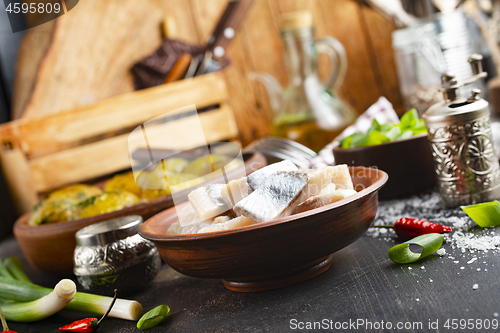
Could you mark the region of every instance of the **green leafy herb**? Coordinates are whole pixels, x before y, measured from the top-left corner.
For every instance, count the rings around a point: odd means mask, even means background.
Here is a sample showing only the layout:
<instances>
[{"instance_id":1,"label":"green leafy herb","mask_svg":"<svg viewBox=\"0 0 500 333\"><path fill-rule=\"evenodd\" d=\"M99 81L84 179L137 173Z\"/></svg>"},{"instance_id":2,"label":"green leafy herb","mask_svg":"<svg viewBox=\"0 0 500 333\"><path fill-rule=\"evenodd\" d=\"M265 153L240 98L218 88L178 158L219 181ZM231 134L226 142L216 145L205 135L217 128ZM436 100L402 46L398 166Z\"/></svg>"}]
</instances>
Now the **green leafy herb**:
<instances>
[{"instance_id":1,"label":"green leafy herb","mask_svg":"<svg viewBox=\"0 0 500 333\"><path fill-rule=\"evenodd\" d=\"M161 323L166 317L170 311L170 308L166 305L161 305L149 311L141 317L137 324L137 328L142 330L146 330L155 327Z\"/></svg>"},{"instance_id":2,"label":"green leafy herb","mask_svg":"<svg viewBox=\"0 0 500 333\"><path fill-rule=\"evenodd\" d=\"M415 109L411 109L402 116L399 124L390 123L386 123L382 125L379 124L376 119L373 119L372 124L366 134L355 133L347 137L340 141L340 146L343 148L350 148L377 145L387 142L405 139L426 132L425 124L423 120L418 118L418 114Z\"/></svg>"},{"instance_id":3,"label":"green leafy herb","mask_svg":"<svg viewBox=\"0 0 500 333\"><path fill-rule=\"evenodd\" d=\"M500 203L496 200L494 201L477 204L466 206L461 206L461 209L476 223L481 227L489 227L496 226L500 225Z\"/></svg>"},{"instance_id":4,"label":"green leafy herb","mask_svg":"<svg viewBox=\"0 0 500 333\"><path fill-rule=\"evenodd\" d=\"M441 246L443 242L443 235L435 233L427 234L416 237L408 241L394 246L389 249L389 256L392 261L399 264L411 263L419 260L425 257L438 250ZM410 245L414 244L422 247L421 253L415 253L410 250Z\"/></svg>"}]
</instances>

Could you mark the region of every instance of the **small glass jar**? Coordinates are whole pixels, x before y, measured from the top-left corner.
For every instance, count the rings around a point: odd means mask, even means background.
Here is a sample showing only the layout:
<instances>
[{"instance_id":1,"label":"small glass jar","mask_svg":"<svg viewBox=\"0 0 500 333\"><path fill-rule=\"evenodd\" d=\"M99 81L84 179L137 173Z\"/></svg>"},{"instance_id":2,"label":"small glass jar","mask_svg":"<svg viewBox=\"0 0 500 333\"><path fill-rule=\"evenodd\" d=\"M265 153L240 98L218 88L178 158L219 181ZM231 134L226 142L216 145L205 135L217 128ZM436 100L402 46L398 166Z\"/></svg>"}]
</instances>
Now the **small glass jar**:
<instances>
[{"instance_id":1,"label":"small glass jar","mask_svg":"<svg viewBox=\"0 0 500 333\"><path fill-rule=\"evenodd\" d=\"M477 52L477 46L473 40L471 28L467 18L462 10L458 9L452 12L433 15L430 19L421 19L407 28L395 30L392 34L392 44L395 54L395 59L401 93L404 100L406 109L416 108L420 115L431 106L443 99L439 90L441 85L440 79L442 74L449 72L454 73L459 81L472 75L470 68L467 64L467 60L470 55ZM482 84L478 82L472 87L482 89ZM462 93L468 93L467 88Z\"/></svg>"},{"instance_id":2,"label":"small glass jar","mask_svg":"<svg viewBox=\"0 0 500 333\"><path fill-rule=\"evenodd\" d=\"M77 247L74 252L74 273L77 277L78 281L86 291L104 295L112 295L114 289L118 289L121 295L134 293L148 286L154 279L161 267L161 260L158 252L153 243L141 237L138 232L143 221L141 216L127 216L94 224L79 230L76 234Z\"/></svg>"}]
</instances>

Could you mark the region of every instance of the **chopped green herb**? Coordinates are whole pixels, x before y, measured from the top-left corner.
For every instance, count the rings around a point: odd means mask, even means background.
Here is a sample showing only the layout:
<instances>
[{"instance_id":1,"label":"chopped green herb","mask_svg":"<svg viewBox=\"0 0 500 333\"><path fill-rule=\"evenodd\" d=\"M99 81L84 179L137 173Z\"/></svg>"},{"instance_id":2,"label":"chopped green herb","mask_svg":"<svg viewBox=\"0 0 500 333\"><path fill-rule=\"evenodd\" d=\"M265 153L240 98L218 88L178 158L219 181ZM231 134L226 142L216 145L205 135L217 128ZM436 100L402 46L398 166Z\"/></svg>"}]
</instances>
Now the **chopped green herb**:
<instances>
[{"instance_id":1,"label":"chopped green herb","mask_svg":"<svg viewBox=\"0 0 500 333\"><path fill-rule=\"evenodd\" d=\"M387 142L408 138L426 132L425 124L423 120L418 118L418 114L415 109L411 109L402 116L399 124L387 123L380 125L376 119L373 119L372 124L366 134L355 133L341 140L339 145L343 148L350 148L377 145Z\"/></svg>"},{"instance_id":2,"label":"chopped green herb","mask_svg":"<svg viewBox=\"0 0 500 333\"><path fill-rule=\"evenodd\" d=\"M146 330L155 327L161 323L166 317L170 311L170 308L166 305L160 305L149 311L143 315L140 319L137 324L137 328L142 330Z\"/></svg>"},{"instance_id":3,"label":"chopped green herb","mask_svg":"<svg viewBox=\"0 0 500 333\"><path fill-rule=\"evenodd\" d=\"M425 257L438 250L441 246L443 242L443 235L436 233L432 233L419 236L400 244L394 246L389 249L389 256L392 261L399 264L411 263L419 260ZM414 244L422 247L421 253L415 253L410 250L410 245Z\"/></svg>"},{"instance_id":4,"label":"chopped green herb","mask_svg":"<svg viewBox=\"0 0 500 333\"><path fill-rule=\"evenodd\" d=\"M461 209L476 223L481 227L489 227L496 226L500 225L500 203L496 200L494 201L477 204L466 206L461 206Z\"/></svg>"}]
</instances>

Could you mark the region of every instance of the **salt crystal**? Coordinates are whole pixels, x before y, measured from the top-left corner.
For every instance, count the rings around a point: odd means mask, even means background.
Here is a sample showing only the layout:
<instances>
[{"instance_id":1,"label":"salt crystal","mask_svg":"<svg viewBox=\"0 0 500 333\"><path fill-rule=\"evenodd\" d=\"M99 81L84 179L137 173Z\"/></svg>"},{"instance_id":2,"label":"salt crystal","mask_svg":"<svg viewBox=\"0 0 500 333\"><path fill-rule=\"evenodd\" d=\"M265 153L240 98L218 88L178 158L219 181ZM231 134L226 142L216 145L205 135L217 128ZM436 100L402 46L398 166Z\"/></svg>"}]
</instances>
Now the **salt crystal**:
<instances>
[{"instance_id":1,"label":"salt crystal","mask_svg":"<svg viewBox=\"0 0 500 333\"><path fill-rule=\"evenodd\" d=\"M429 278L430 283L434 282L433 281L433 280Z\"/></svg>"},{"instance_id":2,"label":"salt crystal","mask_svg":"<svg viewBox=\"0 0 500 333\"><path fill-rule=\"evenodd\" d=\"M408 267L409 270L412 270L412 267Z\"/></svg>"},{"instance_id":3,"label":"salt crystal","mask_svg":"<svg viewBox=\"0 0 500 333\"><path fill-rule=\"evenodd\" d=\"M419 301L421 300L418 298L416 298L417 303Z\"/></svg>"},{"instance_id":4,"label":"salt crystal","mask_svg":"<svg viewBox=\"0 0 500 333\"><path fill-rule=\"evenodd\" d=\"M481 268L477 268L477 271L481 271Z\"/></svg>"},{"instance_id":5,"label":"salt crystal","mask_svg":"<svg viewBox=\"0 0 500 333\"><path fill-rule=\"evenodd\" d=\"M495 317L499 317L499 313L498 312L494 312L496 313L493 313L494 318Z\"/></svg>"},{"instance_id":6,"label":"salt crystal","mask_svg":"<svg viewBox=\"0 0 500 333\"><path fill-rule=\"evenodd\" d=\"M459 268L462 270L466 268L463 266Z\"/></svg>"},{"instance_id":7,"label":"salt crystal","mask_svg":"<svg viewBox=\"0 0 500 333\"><path fill-rule=\"evenodd\" d=\"M423 266L421 266L421 270L424 270L426 268Z\"/></svg>"},{"instance_id":8,"label":"salt crystal","mask_svg":"<svg viewBox=\"0 0 500 333\"><path fill-rule=\"evenodd\" d=\"M474 290L478 289L479 285L478 287L478 284L474 284L472 288Z\"/></svg>"},{"instance_id":9,"label":"salt crystal","mask_svg":"<svg viewBox=\"0 0 500 333\"><path fill-rule=\"evenodd\" d=\"M458 264L460 262L458 261L452 261L456 264Z\"/></svg>"},{"instance_id":10,"label":"salt crystal","mask_svg":"<svg viewBox=\"0 0 500 333\"><path fill-rule=\"evenodd\" d=\"M385 234L389 231L387 229L383 228L382 227L379 231L380 234Z\"/></svg>"},{"instance_id":11,"label":"salt crystal","mask_svg":"<svg viewBox=\"0 0 500 333\"><path fill-rule=\"evenodd\" d=\"M471 264L478 259L476 258L478 257L475 257L473 258L467 262L467 264Z\"/></svg>"},{"instance_id":12,"label":"salt crystal","mask_svg":"<svg viewBox=\"0 0 500 333\"><path fill-rule=\"evenodd\" d=\"M441 248L437 250L436 253L440 256L444 256L446 254L446 250L443 248ZM450 258L453 259L455 258Z\"/></svg>"}]
</instances>

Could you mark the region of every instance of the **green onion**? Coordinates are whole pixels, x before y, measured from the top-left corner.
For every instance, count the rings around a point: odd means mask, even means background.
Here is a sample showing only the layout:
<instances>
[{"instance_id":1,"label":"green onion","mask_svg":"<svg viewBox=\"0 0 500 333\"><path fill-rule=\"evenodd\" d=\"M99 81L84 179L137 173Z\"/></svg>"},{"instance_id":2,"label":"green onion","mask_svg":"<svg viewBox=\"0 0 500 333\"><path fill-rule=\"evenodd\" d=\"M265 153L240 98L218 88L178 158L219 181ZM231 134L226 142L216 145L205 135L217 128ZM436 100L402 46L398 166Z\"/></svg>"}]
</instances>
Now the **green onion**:
<instances>
[{"instance_id":1,"label":"green onion","mask_svg":"<svg viewBox=\"0 0 500 333\"><path fill-rule=\"evenodd\" d=\"M8 257L4 262L5 267L13 277L17 280L26 282L31 283L31 281L22 268L21 262L20 261L18 257Z\"/></svg>"},{"instance_id":2,"label":"green onion","mask_svg":"<svg viewBox=\"0 0 500 333\"><path fill-rule=\"evenodd\" d=\"M21 322L30 322L40 320L50 316L61 310L72 300L76 293L76 284L72 281L68 279L62 279L49 294L36 300L29 302L6 304L3 305L3 312L6 319Z\"/></svg>"},{"instance_id":3,"label":"green onion","mask_svg":"<svg viewBox=\"0 0 500 333\"><path fill-rule=\"evenodd\" d=\"M416 237L408 241L394 246L389 249L389 256L392 261L400 264L411 263L423 258L438 250L441 246L443 242L443 235L435 233L427 234ZM415 253L411 251L409 247L412 244L422 247L422 253Z\"/></svg>"},{"instance_id":4,"label":"green onion","mask_svg":"<svg viewBox=\"0 0 500 333\"><path fill-rule=\"evenodd\" d=\"M2 262L1 258L0 261L0 277L3 277L11 279L16 279L12 275L4 265Z\"/></svg>"},{"instance_id":5,"label":"green onion","mask_svg":"<svg viewBox=\"0 0 500 333\"><path fill-rule=\"evenodd\" d=\"M137 324L137 328L142 330L146 330L155 327L161 323L166 317L170 311L170 308L166 305L160 305L149 311L141 317Z\"/></svg>"},{"instance_id":6,"label":"green onion","mask_svg":"<svg viewBox=\"0 0 500 333\"><path fill-rule=\"evenodd\" d=\"M418 118L418 114L415 109L411 109L402 116L399 124L391 123L387 123L380 125L376 119L373 119L371 125L366 134L355 133L341 140L339 145L343 148L350 148L377 145L387 142L405 139L426 132L425 122L421 119Z\"/></svg>"},{"instance_id":7,"label":"green onion","mask_svg":"<svg viewBox=\"0 0 500 333\"><path fill-rule=\"evenodd\" d=\"M11 300L18 302L26 302L35 300L48 294L53 290L30 283L9 279L11 278L0 277L0 298ZM73 311L93 314L98 315L103 315L106 311L112 301L111 297L102 296L77 292L73 300L67 305L65 309ZM129 320L138 320L143 313L142 305L135 301L120 299L117 300L109 316Z\"/></svg>"},{"instance_id":8,"label":"green onion","mask_svg":"<svg viewBox=\"0 0 500 333\"><path fill-rule=\"evenodd\" d=\"M495 200L495 201L466 206L461 206L461 209L476 223L481 227L490 227L500 225L500 203Z\"/></svg>"},{"instance_id":9,"label":"green onion","mask_svg":"<svg viewBox=\"0 0 500 333\"><path fill-rule=\"evenodd\" d=\"M10 331L9 330L8 325L5 319L1 306L0 307L0 318L2 326L2 332Z\"/></svg>"}]
</instances>

